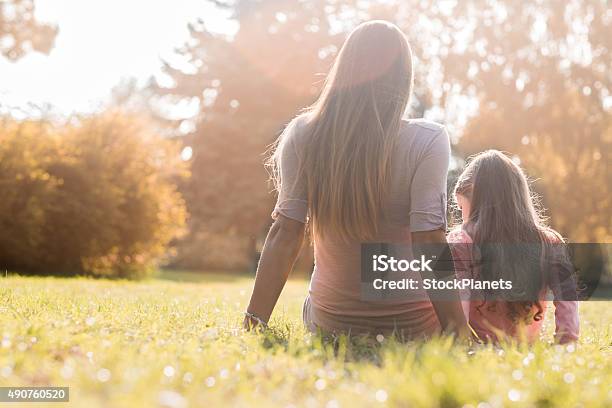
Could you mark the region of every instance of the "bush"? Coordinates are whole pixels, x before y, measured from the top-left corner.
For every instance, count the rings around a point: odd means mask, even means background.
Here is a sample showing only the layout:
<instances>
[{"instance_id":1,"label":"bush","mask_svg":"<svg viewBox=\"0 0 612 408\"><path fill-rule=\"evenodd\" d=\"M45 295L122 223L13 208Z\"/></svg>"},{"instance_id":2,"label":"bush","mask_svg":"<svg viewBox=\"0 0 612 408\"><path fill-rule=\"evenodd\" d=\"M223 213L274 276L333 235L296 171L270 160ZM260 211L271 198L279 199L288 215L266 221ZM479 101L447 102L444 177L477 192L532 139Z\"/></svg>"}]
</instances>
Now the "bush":
<instances>
[{"instance_id":1,"label":"bush","mask_svg":"<svg viewBox=\"0 0 612 408\"><path fill-rule=\"evenodd\" d=\"M167 245L183 232L186 215L185 205L175 185L177 179L186 175L185 167L180 160L177 144L154 134L141 118L115 111L111 111L92 117L76 119L60 127L41 121L16 122L6 119L0 125L0 248L0 266L28 273L72 275L83 274L108 277L135 278L144 276L168 254Z\"/></svg>"}]
</instances>

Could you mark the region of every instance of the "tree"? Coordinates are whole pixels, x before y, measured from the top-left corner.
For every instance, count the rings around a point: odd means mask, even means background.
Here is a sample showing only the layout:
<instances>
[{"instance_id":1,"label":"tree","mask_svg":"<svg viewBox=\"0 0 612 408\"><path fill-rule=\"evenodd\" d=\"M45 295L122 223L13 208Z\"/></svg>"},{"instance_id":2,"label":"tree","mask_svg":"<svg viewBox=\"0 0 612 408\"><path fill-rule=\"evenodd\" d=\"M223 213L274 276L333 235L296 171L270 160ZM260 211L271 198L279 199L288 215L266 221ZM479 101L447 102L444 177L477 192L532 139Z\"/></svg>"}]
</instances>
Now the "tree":
<instances>
[{"instance_id":1,"label":"tree","mask_svg":"<svg viewBox=\"0 0 612 408\"><path fill-rule=\"evenodd\" d=\"M454 9L436 13L428 27L451 28L454 32L450 35L431 29L431 33L442 38L430 64L442 67L439 97L434 102L447 114L457 109L457 100L477 102L478 110L468 123L458 144L459 154L468 155L491 147L511 152L537 181L536 188L542 195L553 225L573 241L606 242L612 237L612 221L609 215L612 201L607 188L612 182L609 166L612 143L612 119L609 102L612 73L609 68L612 27L606 2L598 0L571 1L562 6L554 0L527 4L510 1L485 2L460 2Z\"/></svg>"},{"instance_id":2,"label":"tree","mask_svg":"<svg viewBox=\"0 0 612 408\"><path fill-rule=\"evenodd\" d=\"M58 32L58 28L48 24L44 24L37 21L34 14L35 5L33 0L5 0L0 3L0 54L12 61L18 60L31 50L44 53L49 53L54 43L55 38Z\"/></svg>"},{"instance_id":3,"label":"tree","mask_svg":"<svg viewBox=\"0 0 612 408\"><path fill-rule=\"evenodd\" d=\"M133 115L115 111L108 111L92 117L74 118L64 125L53 125L43 120L18 122L5 117L0 124L0 227L0 268L29 273L74 275L79 274L112 277L131 278L144 276L167 255L167 246L182 233L186 215L184 203L176 188L175 179L186 171L180 162L176 144L153 133L146 122Z\"/></svg>"},{"instance_id":4,"label":"tree","mask_svg":"<svg viewBox=\"0 0 612 408\"><path fill-rule=\"evenodd\" d=\"M455 138L457 155L464 156L489 148L500 148L515 154L531 175L540 180L537 186L549 208L553 225L574 240L602 240L610 237L610 199L604 187L609 185L610 123L610 19L605 0L574 0L562 6L552 0L529 3L508 0L451 2L434 1L338 2L329 0L273 1L217 1L218 6L232 9L240 28L233 37L210 33L202 20L191 26L191 41L178 51L189 67L186 71L166 63L165 70L172 86L152 86L160 97L172 100L195 98L201 103L195 131L183 140L193 148L192 179L184 189L192 219L183 257L191 267L207 263L214 252L221 253L222 261L239 259L233 266L242 266L267 225L273 201L262 164L263 152L298 109L311 103L317 95L324 77L346 33L363 20L382 18L395 22L407 33L415 58L415 93L412 116L439 120L450 127ZM241 254L211 249L213 237L239 243ZM564 198L576 194L589 199L571 201Z\"/></svg>"},{"instance_id":5,"label":"tree","mask_svg":"<svg viewBox=\"0 0 612 408\"><path fill-rule=\"evenodd\" d=\"M326 72L339 40L328 33L329 27L325 19L324 0L299 3L286 1L264 3L240 0L234 5L235 16L240 23L240 31L232 38L208 32L203 21L190 25L191 39L179 52L193 68L189 73L165 64L165 71L175 85L169 88L155 87L157 93L167 98L198 98L201 108L196 131L185 138L185 144L191 146L194 152L191 169L193 175L185 190L191 216L189 237L185 239L182 256L182 266L206 266L245 268L252 263L258 239L266 229L274 199L270 186L266 187L267 174L262 166L263 154L298 109L312 102L316 94L317 72Z\"/></svg>"}]
</instances>

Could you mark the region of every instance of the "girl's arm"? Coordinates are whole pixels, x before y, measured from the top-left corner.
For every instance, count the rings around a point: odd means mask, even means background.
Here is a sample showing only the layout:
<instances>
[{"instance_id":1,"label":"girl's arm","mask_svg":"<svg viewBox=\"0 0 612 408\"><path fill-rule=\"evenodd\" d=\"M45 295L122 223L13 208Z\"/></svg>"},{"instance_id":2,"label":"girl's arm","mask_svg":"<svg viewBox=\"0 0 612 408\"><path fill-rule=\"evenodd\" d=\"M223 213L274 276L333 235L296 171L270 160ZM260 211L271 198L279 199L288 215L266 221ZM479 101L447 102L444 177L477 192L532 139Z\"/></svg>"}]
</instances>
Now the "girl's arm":
<instances>
[{"instance_id":1,"label":"girl's arm","mask_svg":"<svg viewBox=\"0 0 612 408\"><path fill-rule=\"evenodd\" d=\"M549 233L550 247L552 250L550 254L551 268L551 272L548 278L548 284L552 291L554 296L555 316L556 329L555 330L555 342L562 344L578 340L579 334L578 295L576 282L574 274L575 270L563 241L557 233Z\"/></svg>"},{"instance_id":2,"label":"girl's arm","mask_svg":"<svg viewBox=\"0 0 612 408\"><path fill-rule=\"evenodd\" d=\"M253 291L247 311L249 315L245 316L243 327L248 330L258 324L257 318L267 323L301 248L304 236L305 224L279 214L269 231L266 239L258 267Z\"/></svg>"},{"instance_id":3,"label":"girl's arm","mask_svg":"<svg viewBox=\"0 0 612 408\"><path fill-rule=\"evenodd\" d=\"M555 342L562 344L577 341L579 337L579 328L578 305L578 301L559 301L555 300L554 302L555 310L555 321L556 325L555 336Z\"/></svg>"},{"instance_id":4,"label":"girl's arm","mask_svg":"<svg viewBox=\"0 0 612 408\"><path fill-rule=\"evenodd\" d=\"M429 297L444 332L450 333L455 333L462 337L469 337L469 330L463 310L458 291L453 289L441 290ZM440 244L447 245L445 233L443 230L412 232L412 242L416 247L420 244ZM446 276L454 276L454 271L434 270L435 274L441 273L445 274L451 271L451 275ZM437 297L443 294L440 298ZM450 254L450 247L448 250Z\"/></svg>"},{"instance_id":5,"label":"girl's arm","mask_svg":"<svg viewBox=\"0 0 612 408\"><path fill-rule=\"evenodd\" d=\"M471 248L472 242L468 235L459 228L450 232L447 238L451 249L457 279L472 278L471 263ZM468 287L464 289L460 290L460 295L462 307L466 320L469 324L469 315L470 307L471 291Z\"/></svg>"}]
</instances>

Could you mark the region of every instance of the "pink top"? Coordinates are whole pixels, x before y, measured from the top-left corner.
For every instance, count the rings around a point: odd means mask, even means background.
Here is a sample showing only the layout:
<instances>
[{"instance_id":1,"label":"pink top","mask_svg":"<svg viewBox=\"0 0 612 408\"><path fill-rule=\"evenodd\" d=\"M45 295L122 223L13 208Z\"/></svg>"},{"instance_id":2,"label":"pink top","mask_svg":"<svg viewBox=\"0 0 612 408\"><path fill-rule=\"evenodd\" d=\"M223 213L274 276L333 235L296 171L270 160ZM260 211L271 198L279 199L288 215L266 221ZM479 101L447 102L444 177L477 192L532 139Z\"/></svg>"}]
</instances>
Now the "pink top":
<instances>
[{"instance_id":1,"label":"pink top","mask_svg":"<svg viewBox=\"0 0 612 408\"><path fill-rule=\"evenodd\" d=\"M512 322L508 316L507 302L499 301L487 301L483 304L482 300L463 300L464 313L472 328L482 340L497 342L503 335L515 338L525 337L527 341L532 342L538 339L542 325L542 320L537 321L533 320L523 328ZM562 301L554 300L556 329L555 334L555 340L560 343L566 343L578 339L579 332L578 301ZM452 230L447 239L451 246L456 265L457 274L460 279L462 274L471 269L472 252L469 248L473 242L470 236L461 228ZM558 243L559 239L548 233L552 243ZM542 314L546 311L548 302L540 301L543 309ZM469 294L462 293L462 299L469 299ZM549 288L543 288L544 294Z\"/></svg>"},{"instance_id":2,"label":"pink top","mask_svg":"<svg viewBox=\"0 0 612 408\"><path fill-rule=\"evenodd\" d=\"M308 314L315 325L326 330L356 333L382 333L397 330L409 338L432 334L440 329L432 304L426 294L416 295L409 299L397 300L365 301L361 297L361 242L346 243L330 234L324 238L314 236L315 265L309 289L310 307ZM372 242L403 243L410 244L412 231L428 231L446 228L446 181L450 155L449 137L443 126L423 120L402 121L396 150L392 162L391 187L390 196L383 209L387 222L379 227L380 234ZM281 139L280 150L280 168L281 184L277 203L272 216L282 215L304 223L308 221L308 209L306 181L297 179L298 164L306 142L306 133L301 131L306 120L303 116L295 119L288 125Z\"/></svg>"}]
</instances>

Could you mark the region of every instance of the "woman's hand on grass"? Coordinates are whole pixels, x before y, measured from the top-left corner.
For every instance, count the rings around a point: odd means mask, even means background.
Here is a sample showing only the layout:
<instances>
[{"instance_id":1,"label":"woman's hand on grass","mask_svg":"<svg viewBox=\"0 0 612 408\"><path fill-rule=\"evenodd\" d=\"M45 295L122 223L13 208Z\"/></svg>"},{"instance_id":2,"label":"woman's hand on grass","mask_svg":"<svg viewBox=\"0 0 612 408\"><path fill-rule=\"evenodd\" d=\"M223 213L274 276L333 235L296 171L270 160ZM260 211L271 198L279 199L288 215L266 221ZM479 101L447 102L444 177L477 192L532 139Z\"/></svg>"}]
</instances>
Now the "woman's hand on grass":
<instances>
[{"instance_id":1,"label":"woman's hand on grass","mask_svg":"<svg viewBox=\"0 0 612 408\"><path fill-rule=\"evenodd\" d=\"M246 312L243 322L243 326L244 330L249 331L254 330L252 329L262 330L267 328L267 323L252 313Z\"/></svg>"},{"instance_id":2,"label":"woman's hand on grass","mask_svg":"<svg viewBox=\"0 0 612 408\"><path fill-rule=\"evenodd\" d=\"M269 231L264 246L258 267L253 291L251 297L243 325L246 330L250 330L255 327L266 326L274 307L292 269L301 248L304 236L305 227L303 223L293 220L279 214Z\"/></svg>"}]
</instances>

